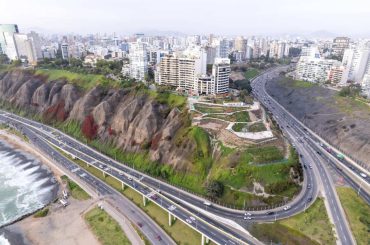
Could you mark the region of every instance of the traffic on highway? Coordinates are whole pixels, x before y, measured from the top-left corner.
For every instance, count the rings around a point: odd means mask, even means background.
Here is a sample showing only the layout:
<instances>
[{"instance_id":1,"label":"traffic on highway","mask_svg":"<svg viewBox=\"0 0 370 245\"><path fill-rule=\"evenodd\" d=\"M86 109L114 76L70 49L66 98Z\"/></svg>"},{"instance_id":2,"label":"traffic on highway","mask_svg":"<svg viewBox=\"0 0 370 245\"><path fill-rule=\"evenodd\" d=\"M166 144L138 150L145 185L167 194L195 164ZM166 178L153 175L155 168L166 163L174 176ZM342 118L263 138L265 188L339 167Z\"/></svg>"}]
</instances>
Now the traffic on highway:
<instances>
[{"instance_id":1,"label":"traffic on highway","mask_svg":"<svg viewBox=\"0 0 370 245\"><path fill-rule=\"evenodd\" d=\"M333 182L326 168L328 164L334 167L354 189L358 189L361 196L370 204L370 198L366 191L361 191L370 181L368 174L361 169L348 162L345 158L333 151L331 147L323 143L295 118L266 93L265 86L267 80L279 75L280 67L267 72L255 78L252 83L254 95L269 111L286 137L295 148L300 157L304 175L304 179L301 192L292 200L282 206L267 210L237 210L224 207L208 201L201 197L194 195L160 180L139 172L129 163L123 164L104 155L88 146L49 126L6 112L0 113L0 121L15 126L31 139L32 143L42 150L69 171L77 175L96 190L101 195L111 195L116 191L103 182L99 180L60 153L58 149L73 158L78 159L112 177L133 189L201 233L218 244L259 244L259 241L247 234L241 229L235 229L235 224L245 227L249 222L262 221L272 221L289 217L304 211L313 203L321 189L330 205L330 213L334 220L339 240L344 244L353 244L353 239L334 188ZM359 185L339 167L335 161L339 161L363 179L364 186Z\"/></svg>"}]
</instances>

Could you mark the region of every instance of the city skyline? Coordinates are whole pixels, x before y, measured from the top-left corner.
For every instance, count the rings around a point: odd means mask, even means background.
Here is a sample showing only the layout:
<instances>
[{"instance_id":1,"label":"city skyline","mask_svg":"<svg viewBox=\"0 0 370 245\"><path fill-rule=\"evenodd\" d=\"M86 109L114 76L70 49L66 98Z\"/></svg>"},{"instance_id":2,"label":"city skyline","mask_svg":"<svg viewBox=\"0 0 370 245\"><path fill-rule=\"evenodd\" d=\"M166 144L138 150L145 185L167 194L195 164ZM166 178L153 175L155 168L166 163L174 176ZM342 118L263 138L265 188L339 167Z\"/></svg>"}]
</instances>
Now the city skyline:
<instances>
[{"instance_id":1,"label":"city skyline","mask_svg":"<svg viewBox=\"0 0 370 245\"><path fill-rule=\"evenodd\" d=\"M370 13L370 3L364 0L346 1L302 1L284 0L279 2L270 0L255 2L233 0L226 5L220 2L207 0L201 2L193 0L179 1L175 5L166 0L160 0L154 7L148 0L134 1L126 1L108 0L103 2L99 1L64 1L63 4L42 0L30 2L22 0L16 2L2 1L0 11L3 23L17 23L25 31L35 30L45 34L64 33L111 33L115 32L119 35L140 32L152 34L161 34L177 32L187 34L213 33L223 35L281 35L285 34L298 35L312 35L323 36L346 35L357 37L363 37L370 35L370 31L365 30L362 26L368 26L370 21L367 17Z\"/></svg>"}]
</instances>

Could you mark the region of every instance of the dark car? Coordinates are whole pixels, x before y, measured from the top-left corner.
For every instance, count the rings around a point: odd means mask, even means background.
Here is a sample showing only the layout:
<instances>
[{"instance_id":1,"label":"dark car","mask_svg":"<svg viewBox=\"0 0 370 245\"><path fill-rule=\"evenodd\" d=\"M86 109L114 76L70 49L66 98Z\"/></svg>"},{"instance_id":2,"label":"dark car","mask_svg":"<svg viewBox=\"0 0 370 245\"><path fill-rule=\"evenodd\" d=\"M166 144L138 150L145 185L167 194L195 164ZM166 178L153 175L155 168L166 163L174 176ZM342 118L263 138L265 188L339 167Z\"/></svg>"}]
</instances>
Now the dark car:
<instances>
[{"instance_id":1,"label":"dark car","mask_svg":"<svg viewBox=\"0 0 370 245\"><path fill-rule=\"evenodd\" d=\"M276 213L272 211L271 211L266 212L267 215L272 215Z\"/></svg>"},{"instance_id":2,"label":"dark car","mask_svg":"<svg viewBox=\"0 0 370 245\"><path fill-rule=\"evenodd\" d=\"M156 238L159 242L160 241L162 240L161 236L157 235Z\"/></svg>"},{"instance_id":3,"label":"dark car","mask_svg":"<svg viewBox=\"0 0 370 245\"><path fill-rule=\"evenodd\" d=\"M311 202L313 199L312 195L311 198L310 196L307 200L307 202Z\"/></svg>"}]
</instances>

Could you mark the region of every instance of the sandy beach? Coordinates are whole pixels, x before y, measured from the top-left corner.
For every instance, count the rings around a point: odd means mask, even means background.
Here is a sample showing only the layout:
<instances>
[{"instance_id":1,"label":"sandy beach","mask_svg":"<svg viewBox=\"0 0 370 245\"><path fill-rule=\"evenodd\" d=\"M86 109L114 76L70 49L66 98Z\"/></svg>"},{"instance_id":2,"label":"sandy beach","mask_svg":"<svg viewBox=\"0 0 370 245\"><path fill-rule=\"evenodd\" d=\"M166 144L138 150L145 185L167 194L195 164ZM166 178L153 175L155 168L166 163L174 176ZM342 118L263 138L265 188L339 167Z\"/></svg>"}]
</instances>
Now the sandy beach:
<instances>
[{"instance_id":1,"label":"sandy beach","mask_svg":"<svg viewBox=\"0 0 370 245\"><path fill-rule=\"evenodd\" d=\"M31 244L44 245L54 244L67 245L96 245L101 244L89 229L83 217L84 213L97 203L93 198L85 201L79 201L69 197L70 204L65 208L58 202L49 205L49 213L46 217L40 218L36 218L30 216L16 223L6 227L0 230L0 235L4 234L5 238L8 239L11 245L27 245ZM15 148L23 151L32 155L46 165L51 170L61 187L59 191L61 192L64 188L60 178L63 174L50 163L48 159L43 156L30 144L24 141L18 137L9 133L5 130L0 130L0 138Z\"/></svg>"}]
</instances>

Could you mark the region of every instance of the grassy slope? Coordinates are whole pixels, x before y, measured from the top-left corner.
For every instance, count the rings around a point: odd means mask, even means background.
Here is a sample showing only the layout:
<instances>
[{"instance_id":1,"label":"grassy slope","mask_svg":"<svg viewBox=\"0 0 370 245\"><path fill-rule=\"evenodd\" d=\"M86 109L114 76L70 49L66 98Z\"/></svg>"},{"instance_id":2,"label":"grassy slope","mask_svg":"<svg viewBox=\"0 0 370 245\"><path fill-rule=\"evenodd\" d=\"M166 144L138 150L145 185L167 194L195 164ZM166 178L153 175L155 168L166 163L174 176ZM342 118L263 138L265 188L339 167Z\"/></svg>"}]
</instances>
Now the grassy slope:
<instances>
[{"instance_id":1,"label":"grassy slope","mask_svg":"<svg viewBox=\"0 0 370 245\"><path fill-rule=\"evenodd\" d=\"M47 77L50 81L59 79L64 78L69 81L86 90L90 89L99 84L102 84L108 80L102 75L88 74L84 74L76 73L64 70L52 69L39 69L35 71L36 76L37 75L42 75Z\"/></svg>"},{"instance_id":2,"label":"grassy slope","mask_svg":"<svg viewBox=\"0 0 370 245\"><path fill-rule=\"evenodd\" d=\"M337 191L345 212L350 225L352 231L358 244L361 245L370 244L370 206L361 198L357 194L353 189L346 187L337 187Z\"/></svg>"},{"instance_id":3,"label":"grassy slope","mask_svg":"<svg viewBox=\"0 0 370 245\"><path fill-rule=\"evenodd\" d=\"M296 88L310 88L316 86L318 86L314 83L309 82L305 81L299 80L294 80L290 78L286 77L284 77L281 81L281 83L288 85L289 87Z\"/></svg>"},{"instance_id":4,"label":"grassy slope","mask_svg":"<svg viewBox=\"0 0 370 245\"><path fill-rule=\"evenodd\" d=\"M281 202L284 196L292 196L300 190L298 186L288 182L291 167L296 169L299 165L297 159L296 153L292 152L290 159L284 161L282 153L275 147L249 148L245 151L241 153L238 162L235 166L229 163L236 161L229 158L235 150L223 146L222 148L224 153L220 161L213 165L210 171L210 179L216 179L224 183L227 187L223 196L219 201L228 203L240 208L247 206L252 206L252 199L263 199L255 197L248 193L238 190L245 187L252 188L254 180L264 185L266 190L273 190L278 196L265 200L268 203L277 203ZM259 165L250 163L259 163L277 162L272 164L265 164ZM283 186L282 190L279 190L278 186Z\"/></svg>"},{"instance_id":5,"label":"grassy slope","mask_svg":"<svg viewBox=\"0 0 370 245\"><path fill-rule=\"evenodd\" d=\"M128 245L132 243L128 239L123 231L117 222L104 211L96 207L85 214L85 219L89 225L93 232L98 238L100 242L104 245L115 245L117 244Z\"/></svg>"},{"instance_id":6,"label":"grassy slope","mask_svg":"<svg viewBox=\"0 0 370 245\"><path fill-rule=\"evenodd\" d=\"M305 212L284 220L278 222L281 224L291 229L296 230L300 232L314 240L322 244L335 244L334 234L332 229L332 225L329 220L325 207L323 199L317 199L313 205Z\"/></svg>"},{"instance_id":7,"label":"grassy slope","mask_svg":"<svg viewBox=\"0 0 370 245\"><path fill-rule=\"evenodd\" d=\"M72 197L78 200L86 200L90 198L90 196L79 186L74 182L67 177L67 176L64 175L60 178L68 183L67 184L67 185Z\"/></svg>"},{"instance_id":8,"label":"grassy slope","mask_svg":"<svg viewBox=\"0 0 370 245\"><path fill-rule=\"evenodd\" d=\"M252 68L248 69L244 74L244 77L249 80L249 79L253 78L259 74L260 73L259 70Z\"/></svg>"},{"instance_id":9,"label":"grassy slope","mask_svg":"<svg viewBox=\"0 0 370 245\"><path fill-rule=\"evenodd\" d=\"M303 213L301 213L290 218L273 223L263 224L256 224L252 227L251 232L257 238L266 243L274 242L279 244L298 245L311 245L321 244L326 245L335 244L335 238L332 229L332 225L330 222L325 209L324 202L322 199L318 199Z\"/></svg>"}]
</instances>

